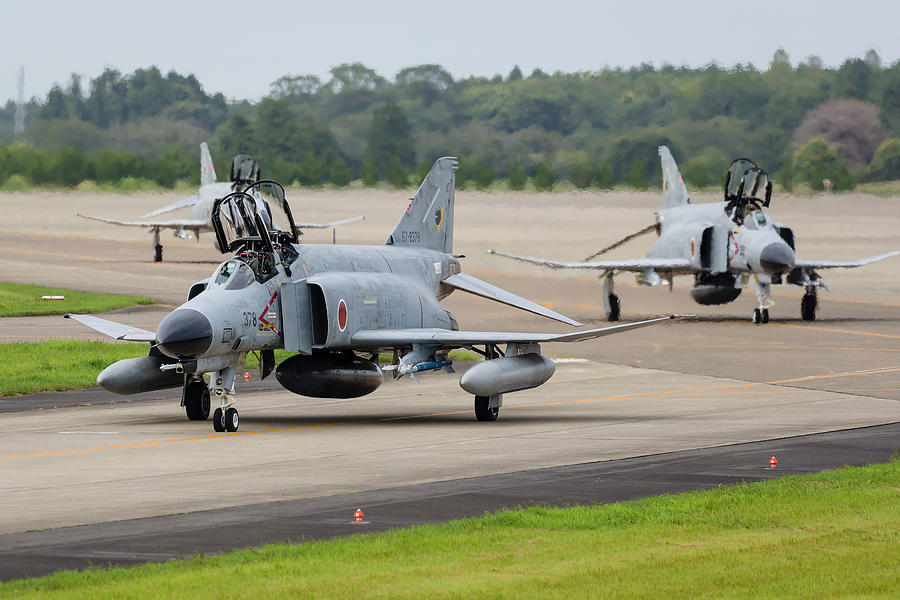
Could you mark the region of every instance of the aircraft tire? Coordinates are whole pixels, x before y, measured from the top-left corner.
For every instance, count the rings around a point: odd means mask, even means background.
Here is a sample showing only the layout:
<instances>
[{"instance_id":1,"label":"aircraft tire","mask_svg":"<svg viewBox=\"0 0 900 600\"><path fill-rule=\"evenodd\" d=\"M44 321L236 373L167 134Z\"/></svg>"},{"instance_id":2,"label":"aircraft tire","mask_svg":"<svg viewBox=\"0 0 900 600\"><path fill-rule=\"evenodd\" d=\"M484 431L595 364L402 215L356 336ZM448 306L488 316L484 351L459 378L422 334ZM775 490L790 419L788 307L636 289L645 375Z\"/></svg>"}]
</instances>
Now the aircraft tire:
<instances>
[{"instance_id":1,"label":"aircraft tire","mask_svg":"<svg viewBox=\"0 0 900 600\"><path fill-rule=\"evenodd\" d=\"M801 301L801 316L804 321L814 321L816 318L817 296L812 294L805 294Z\"/></svg>"},{"instance_id":2,"label":"aircraft tire","mask_svg":"<svg viewBox=\"0 0 900 600\"><path fill-rule=\"evenodd\" d=\"M762 309L761 317L761 321L764 325L765 324L769 323L770 318L768 309Z\"/></svg>"},{"instance_id":3,"label":"aircraft tire","mask_svg":"<svg viewBox=\"0 0 900 600\"><path fill-rule=\"evenodd\" d=\"M493 408L490 407L490 396L475 396L474 405L476 420L480 422L489 422L496 421L499 415L499 407Z\"/></svg>"},{"instance_id":4,"label":"aircraft tire","mask_svg":"<svg viewBox=\"0 0 900 600\"><path fill-rule=\"evenodd\" d=\"M611 322L618 321L620 317L620 304L619 297L614 294L609 294L608 299L609 306L609 310L607 316L607 320Z\"/></svg>"},{"instance_id":5,"label":"aircraft tire","mask_svg":"<svg viewBox=\"0 0 900 600\"><path fill-rule=\"evenodd\" d=\"M162 245L158 244L154 246L154 262L162 262L162 252L163 248Z\"/></svg>"},{"instance_id":6,"label":"aircraft tire","mask_svg":"<svg viewBox=\"0 0 900 600\"><path fill-rule=\"evenodd\" d=\"M234 432L238 431L239 425L239 416L238 412L235 408L231 407L226 410L224 416L224 421L225 429L230 432Z\"/></svg>"},{"instance_id":7,"label":"aircraft tire","mask_svg":"<svg viewBox=\"0 0 900 600\"><path fill-rule=\"evenodd\" d=\"M188 419L194 421L203 421L208 418L210 411L210 394L207 385L202 381L193 381L189 383L185 392L185 401L184 405L186 414Z\"/></svg>"},{"instance_id":8,"label":"aircraft tire","mask_svg":"<svg viewBox=\"0 0 900 600\"><path fill-rule=\"evenodd\" d=\"M224 414L221 408L217 408L213 414L213 427L215 432L222 432L226 431L225 424Z\"/></svg>"}]
</instances>

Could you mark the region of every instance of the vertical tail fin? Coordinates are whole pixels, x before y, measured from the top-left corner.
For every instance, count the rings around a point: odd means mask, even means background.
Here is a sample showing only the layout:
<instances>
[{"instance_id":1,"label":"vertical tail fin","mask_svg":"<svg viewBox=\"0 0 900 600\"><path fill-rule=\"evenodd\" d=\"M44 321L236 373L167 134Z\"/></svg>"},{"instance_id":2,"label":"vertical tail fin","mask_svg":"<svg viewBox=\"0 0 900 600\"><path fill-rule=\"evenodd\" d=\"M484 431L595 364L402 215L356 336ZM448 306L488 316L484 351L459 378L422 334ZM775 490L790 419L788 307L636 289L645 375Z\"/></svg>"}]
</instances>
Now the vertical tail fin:
<instances>
[{"instance_id":1,"label":"vertical tail fin","mask_svg":"<svg viewBox=\"0 0 900 600\"><path fill-rule=\"evenodd\" d=\"M665 208L669 208L685 204L690 204L690 198L683 180L676 163L668 147L664 146L658 146L658 152L661 162Z\"/></svg>"},{"instance_id":2,"label":"vertical tail fin","mask_svg":"<svg viewBox=\"0 0 900 600\"><path fill-rule=\"evenodd\" d=\"M455 174L458 168L458 160L454 157L444 157L437 160L411 200L386 244L394 245L420 246L452 254L454 200L455 192Z\"/></svg>"},{"instance_id":3,"label":"vertical tail fin","mask_svg":"<svg viewBox=\"0 0 900 600\"><path fill-rule=\"evenodd\" d=\"M201 151L200 158L200 168L201 172L200 177L200 185L202 186L217 182L214 166L207 144L204 141L200 146Z\"/></svg>"}]
</instances>

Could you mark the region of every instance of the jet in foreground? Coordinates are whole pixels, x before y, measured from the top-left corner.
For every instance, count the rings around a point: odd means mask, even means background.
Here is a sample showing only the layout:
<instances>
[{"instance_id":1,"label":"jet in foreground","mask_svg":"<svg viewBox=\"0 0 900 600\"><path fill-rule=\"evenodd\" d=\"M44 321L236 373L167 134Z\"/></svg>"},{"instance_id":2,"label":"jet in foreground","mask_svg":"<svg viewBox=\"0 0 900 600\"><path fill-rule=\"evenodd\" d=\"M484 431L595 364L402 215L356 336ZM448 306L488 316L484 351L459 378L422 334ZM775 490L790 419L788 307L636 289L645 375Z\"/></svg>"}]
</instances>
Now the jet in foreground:
<instances>
[{"instance_id":1,"label":"jet in foreground","mask_svg":"<svg viewBox=\"0 0 900 600\"><path fill-rule=\"evenodd\" d=\"M562 262L489 250L489 253L555 269L589 269L602 271L604 304L608 321L617 321L620 314L619 298L614 292L613 275L619 271L634 271L640 284L654 286L666 280L671 291L674 275L693 275L692 297L697 303L705 305L723 304L735 300L752 277L758 302L751 318L754 323L768 323L771 306L771 285L785 282L804 287L805 293L801 302L801 317L808 321L815 320L818 289L826 285L817 271L826 269L858 267L900 254L895 251L851 262L795 261L795 237L792 229L770 219L763 211L771 202L772 185L767 173L746 157L733 161L725 182L725 201L716 203L692 204L682 177L668 148L661 145L658 150L663 174L664 209L656 213L656 224L628 236L579 262ZM658 234L658 240L645 258L629 260L592 261L596 257L652 230Z\"/></svg>"},{"instance_id":2,"label":"jet in foreground","mask_svg":"<svg viewBox=\"0 0 900 600\"><path fill-rule=\"evenodd\" d=\"M211 213L215 201L233 192L242 190L260 178L260 170L256 161L249 154L237 154L232 161L230 182L218 182L213 162L206 143L201 143L200 165L201 169L200 185L197 194L146 214L142 218L147 219L180 209L190 208L189 217L162 221L125 221L96 216L75 214L84 218L117 225L147 228L151 229L155 263L162 261L163 248L160 242L160 229L173 229L175 237L185 239L190 231L197 241L201 232L213 232ZM297 223L298 230L306 228L329 228L364 219L360 216L327 223ZM261 204L261 209L265 211L265 206Z\"/></svg>"},{"instance_id":3,"label":"jet in foreground","mask_svg":"<svg viewBox=\"0 0 900 600\"><path fill-rule=\"evenodd\" d=\"M248 352L259 351L262 379L274 370L278 381L291 392L310 397L349 398L370 394L382 383L383 373L376 361L380 352L393 353L393 376L451 368L448 350L466 347L486 358L460 376L460 386L473 396L477 421L496 421L504 393L534 388L548 380L555 371L555 363L540 353L542 342L572 342L618 333L665 321L675 316L564 334L464 331L438 301L457 289L577 326L577 322L544 307L461 272L459 258L452 250L456 159L448 157L437 160L384 246L316 245L300 244L283 188L273 181L261 181L215 202L211 216L220 249L233 255L216 269L211 278L192 285L187 302L168 314L153 333L87 315L66 315L115 339L152 343L148 356L115 362L99 375L98 384L121 395L182 386L182 403L190 420L206 420L210 410L210 396L220 401L212 417L215 431L237 431L239 424L234 388L235 372L242 370ZM267 225L256 208L263 197L277 216ZM296 352L275 368L275 348ZM224 214L239 215L239 230L231 220L222 218Z\"/></svg>"}]
</instances>

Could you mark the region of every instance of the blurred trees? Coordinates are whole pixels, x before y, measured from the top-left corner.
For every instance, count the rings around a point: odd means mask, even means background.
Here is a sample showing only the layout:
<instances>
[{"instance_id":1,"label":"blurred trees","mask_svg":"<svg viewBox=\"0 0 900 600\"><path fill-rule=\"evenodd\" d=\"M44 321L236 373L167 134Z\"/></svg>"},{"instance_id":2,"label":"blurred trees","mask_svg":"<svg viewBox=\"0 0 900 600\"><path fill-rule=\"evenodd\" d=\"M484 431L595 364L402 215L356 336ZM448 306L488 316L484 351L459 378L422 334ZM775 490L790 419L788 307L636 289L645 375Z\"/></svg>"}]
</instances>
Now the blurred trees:
<instances>
[{"instance_id":1,"label":"blurred trees","mask_svg":"<svg viewBox=\"0 0 900 600\"><path fill-rule=\"evenodd\" d=\"M879 108L874 104L850 98L844 98L823 103L807 113L794 133L793 140L795 146L800 146L815 138L822 138L835 148L850 169L858 169L870 163L876 150L888 135L886 127L879 119Z\"/></svg>"},{"instance_id":2,"label":"blurred trees","mask_svg":"<svg viewBox=\"0 0 900 600\"><path fill-rule=\"evenodd\" d=\"M815 190L823 191L825 179L830 180L835 190L844 191L853 188L854 182L846 165L839 155L837 151L822 138L814 138L795 152L793 160L796 177L808 183Z\"/></svg>"},{"instance_id":3,"label":"blurred trees","mask_svg":"<svg viewBox=\"0 0 900 600\"><path fill-rule=\"evenodd\" d=\"M390 180L395 185L416 185L424 166L443 155L465 156L458 179L484 189L505 178L513 190L530 180L546 189L562 176L576 187L659 186L658 144L668 144L675 153L690 186L718 185L730 158L747 155L771 173L790 175L794 182L810 180L812 165L797 161L815 150L821 163L828 152L812 140L823 138L835 151L851 179L894 177L887 148L876 166L876 151L888 137L900 139L900 63L885 66L874 50L827 69L818 57L807 57L795 65L782 48L762 70L748 64L725 68L713 63L700 68L649 65L575 73L525 72L515 65L506 76L454 78L442 67L431 63L402 68L391 81L360 62L335 66L325 78L310 74L288 74L271 83L269 94L258 102L227 100L220 94L207 94L196 78L151 67L124 74L110 68L88 82L75 77L28 104L27 142L49 154L68 147L95 158L105 151L140 158L143 164L114 160L104 173L119 172L125 165L156 181L174 181L185 175L175 167L186 156L194 157L198 143L206 139L220 162L241 151L257 157L266 176L313 185L362 179L367 186ZM15 105L0 106L0 144L11 144ZM173 172L164 175L144 170L150 164L169 165ZM93 158L82 164L85 179L100 176L90 172ZM70 156L65 162L67 171L79 162ZM48 170L44 165L28 178Z\"/></svg>"}]
</instances>

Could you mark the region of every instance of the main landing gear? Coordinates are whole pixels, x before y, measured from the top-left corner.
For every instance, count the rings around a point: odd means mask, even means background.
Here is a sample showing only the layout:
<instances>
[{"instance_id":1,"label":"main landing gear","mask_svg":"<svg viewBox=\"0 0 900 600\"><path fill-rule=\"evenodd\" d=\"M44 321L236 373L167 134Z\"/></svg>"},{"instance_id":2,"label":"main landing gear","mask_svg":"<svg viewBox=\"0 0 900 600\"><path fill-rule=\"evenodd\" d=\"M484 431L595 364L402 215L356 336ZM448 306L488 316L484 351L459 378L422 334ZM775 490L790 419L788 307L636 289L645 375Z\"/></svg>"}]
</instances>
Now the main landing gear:
<instances>
[{"instance_id":1,"label":"main landing gear","mask_svg":"<svg viewBox=\"0 0 900 600\"><path fill-rule=\"evenodd\" d=\"M611 322L618 321L620 317L620 303L619 298L614 292L613 272L607 272L603 279L604 308L607 316L607 320Z\"/></svg>"},{"instance_id":2,"label":"main landing gear","mask_svg":"<svg viewBox=\"0 0 900 600\"><path fill-rule=\"evenodd\" d=\"M207 419L209 415L211 406L210 399L210 392L208 387L202 378L186 380L183 393L183 405L188 419L194 421L203 421Z\"/></svg>"},{"instance_id":3,"label":"main landing gear","mask_svg":"<svg viewBox=\"0 0 900 600\"><path fill-rule=\"evenodd\" d=\"M499 409L502 405L502 393L490 396L475 396L474 405L476 420L480 422L491 422L496 421L499 415Z\"/></svg>"}]
</instances>

